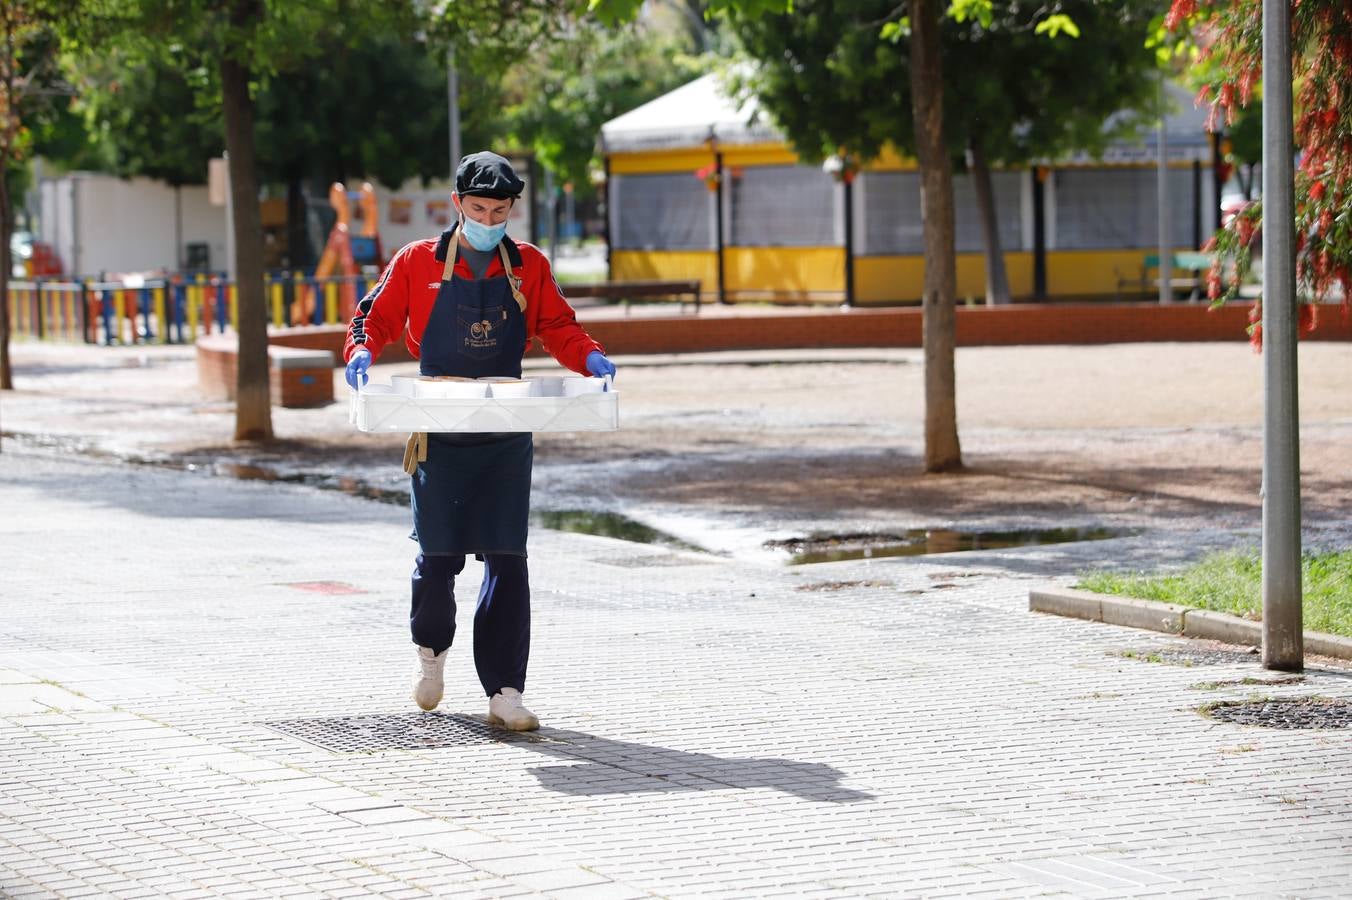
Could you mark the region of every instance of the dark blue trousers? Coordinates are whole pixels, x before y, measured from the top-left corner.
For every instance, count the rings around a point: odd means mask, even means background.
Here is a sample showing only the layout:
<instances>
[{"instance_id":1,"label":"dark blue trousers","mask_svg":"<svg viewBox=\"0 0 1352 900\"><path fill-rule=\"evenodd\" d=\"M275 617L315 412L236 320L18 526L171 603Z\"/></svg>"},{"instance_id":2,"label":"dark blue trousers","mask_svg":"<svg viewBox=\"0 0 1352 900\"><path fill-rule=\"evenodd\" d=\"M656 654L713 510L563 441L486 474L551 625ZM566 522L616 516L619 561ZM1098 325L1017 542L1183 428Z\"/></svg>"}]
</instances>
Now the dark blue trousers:
<instances>
[{"instance_id":1,"label":"dark blue trousers","mask_svg":"<svg viewBox=\"0 0 1352 900\"><path fill-rule=\"evenodd\" d=\"M474 616L473 652L477 672L486 695L491 697L505 686L524 692L530 641L530 598L526 557L515 555L484 555L484 575ZM412 581L410 625L414 643L440 653L452 644L455 631L456 606L454 596L454 581L465 565L465 555L420 555L416 557Z\"/></svg>"}]
</instances>

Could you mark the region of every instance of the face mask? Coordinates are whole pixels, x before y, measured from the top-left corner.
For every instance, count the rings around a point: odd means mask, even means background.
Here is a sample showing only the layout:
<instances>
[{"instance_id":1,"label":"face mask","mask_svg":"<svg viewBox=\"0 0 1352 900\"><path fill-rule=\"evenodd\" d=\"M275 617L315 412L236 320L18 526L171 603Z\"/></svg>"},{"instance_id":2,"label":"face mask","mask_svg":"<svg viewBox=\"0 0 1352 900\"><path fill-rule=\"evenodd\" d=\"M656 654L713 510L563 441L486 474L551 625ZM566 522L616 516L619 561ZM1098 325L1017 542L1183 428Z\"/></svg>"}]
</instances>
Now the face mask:
<instances>
[{"instance_id":1,"label":"face mask","mask_svg":"<svg viewBox=\"0 0 1352 900\"><path fill-rule=\"evenodd\" d=\"M461 229L470 245L481 252L486 252L495 248L502 240L506 231L506 222L491 227L478 222L462 214L461 221Z\"/></svg>"}]
</instances>

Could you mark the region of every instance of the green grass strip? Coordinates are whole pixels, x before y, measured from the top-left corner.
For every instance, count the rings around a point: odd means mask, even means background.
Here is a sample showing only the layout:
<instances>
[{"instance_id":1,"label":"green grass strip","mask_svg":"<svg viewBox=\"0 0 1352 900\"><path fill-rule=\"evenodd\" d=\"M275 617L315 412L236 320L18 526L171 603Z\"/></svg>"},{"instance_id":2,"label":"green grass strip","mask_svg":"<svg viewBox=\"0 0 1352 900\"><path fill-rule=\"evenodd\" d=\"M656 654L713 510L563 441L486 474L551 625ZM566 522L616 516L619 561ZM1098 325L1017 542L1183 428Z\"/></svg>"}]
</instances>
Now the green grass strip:
<instances>
[{"instance_id":1,"label":"green grass strip","mask_svg":"<svg viewBox=\"0 0 1352 900\"><path fill-rule=\"evenodd\" d=\"M1172 574L1094 572L1082 575L1077 587L1088 591L1172 603L1184 606L1228 613L1256 621L1261 620L1261 558L1257 551L1214 553L1186 569ZM1307 630L1352 637L1352 549L1320 553L1306 553L1302 559L1303 627Z\"/></svg>"}]
</instances>

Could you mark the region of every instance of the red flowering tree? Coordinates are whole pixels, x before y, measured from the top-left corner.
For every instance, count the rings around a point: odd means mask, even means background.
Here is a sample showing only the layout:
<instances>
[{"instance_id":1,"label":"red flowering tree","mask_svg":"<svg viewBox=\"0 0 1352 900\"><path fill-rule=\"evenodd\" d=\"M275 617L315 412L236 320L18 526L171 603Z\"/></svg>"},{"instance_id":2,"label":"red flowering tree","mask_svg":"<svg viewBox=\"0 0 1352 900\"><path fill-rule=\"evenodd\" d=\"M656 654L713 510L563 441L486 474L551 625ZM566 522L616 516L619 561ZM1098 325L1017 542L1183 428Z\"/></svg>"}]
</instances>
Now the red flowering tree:
<instances>
[{"instance_id":1,"label":"red flowering tree","mask_svg":"<svg viewBox=\"0 0 1352 900\"><path fill-rule=\"evenodd\" d=\"M1296 271L1298 286L1306 301L1299 314L1302 334L1316 327L1316 303L1327 299L1336 285L1341 288L1343 316L1352 314L1352 4L1345 0L1291 0L1293 71L1298 73L1294 94L1299 163L1295 175ZM1262 74L1262 0L1174 0L1164 23L1169 30L1190 34L1200 47L1196 70L1205 82L1197 101L1212 104L1212 129L1234 123L1237 112L1255 101ZM1262 222L1262 200L1248 203L1229 219L1212 240L1218 259L1208 277L1208 294L1217 305L1235 296L1252 263L1253 238ZM1256 346L1261 346L1260 307L1255 303L1252 332Z\"/></svg>"}]
</instances>

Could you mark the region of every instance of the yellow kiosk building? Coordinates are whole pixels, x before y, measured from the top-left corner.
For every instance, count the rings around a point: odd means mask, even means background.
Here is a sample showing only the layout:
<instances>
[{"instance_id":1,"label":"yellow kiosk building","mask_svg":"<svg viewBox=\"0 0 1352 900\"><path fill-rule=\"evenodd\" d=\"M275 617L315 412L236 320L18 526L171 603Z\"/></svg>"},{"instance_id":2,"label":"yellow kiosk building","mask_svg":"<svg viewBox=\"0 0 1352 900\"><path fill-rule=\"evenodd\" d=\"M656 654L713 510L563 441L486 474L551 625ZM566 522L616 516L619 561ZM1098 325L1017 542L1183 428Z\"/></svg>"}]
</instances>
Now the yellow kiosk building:
<instances>
[{"instance_id":1,"label":"yellow kiosk building","mask_svg":"<svg viewBox=\"0 0 1352 900\"><path fill-rule=\"evenodd\" d=\"M889 152L846 179L830 165L805 165L751 100L738 105L711 73L604 124L600 138L607 171L609 253L612 281L700 279L706 299L877 305L917 301L922 291L923 252L919 176L915 163ZM1157 205L1158 158L1153 130L1136 143L1111 144L1101 160L1080 156L1028 168L992 171L998 225L1012 294L1017 298L1102 298L1145 293L1142 262L1159 248ZM1217 139L1205 130L1206 110L1197 110L1185 90L1170 88L1175 112L1166 121L1170 240L1176 252L1197 249L1218 225ZM958 300L984 298L984 265L980 223L970 176L955 175Z\"/></svg>"}]
</instances>

